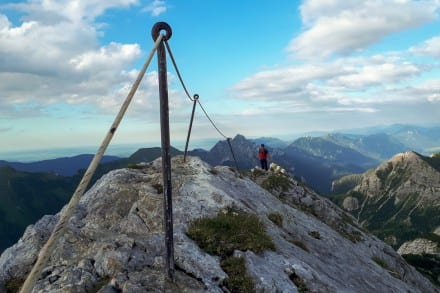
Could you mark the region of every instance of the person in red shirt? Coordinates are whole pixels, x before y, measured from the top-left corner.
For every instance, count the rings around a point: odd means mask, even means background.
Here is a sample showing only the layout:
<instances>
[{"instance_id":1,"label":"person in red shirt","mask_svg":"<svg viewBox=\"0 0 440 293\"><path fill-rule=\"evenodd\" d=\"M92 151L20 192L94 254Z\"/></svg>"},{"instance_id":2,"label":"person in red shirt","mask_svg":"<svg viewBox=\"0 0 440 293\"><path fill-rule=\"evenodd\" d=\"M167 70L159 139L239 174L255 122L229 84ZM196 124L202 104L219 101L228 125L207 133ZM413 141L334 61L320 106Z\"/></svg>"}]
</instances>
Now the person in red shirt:
<instances>
[{"instance_id":1,"label":"person in red shirt","mask_svg":"<svg viewBox=\"0 0 440 293\"><path fill-rule=\"evenodd\" d=\"M266 149L264 144L261 144L260 148L259 149L258 156L260 160L261 168L267 171L268 169L267 159L269 155L269 153L267 149Z\"/></svg>"}]
</instances>

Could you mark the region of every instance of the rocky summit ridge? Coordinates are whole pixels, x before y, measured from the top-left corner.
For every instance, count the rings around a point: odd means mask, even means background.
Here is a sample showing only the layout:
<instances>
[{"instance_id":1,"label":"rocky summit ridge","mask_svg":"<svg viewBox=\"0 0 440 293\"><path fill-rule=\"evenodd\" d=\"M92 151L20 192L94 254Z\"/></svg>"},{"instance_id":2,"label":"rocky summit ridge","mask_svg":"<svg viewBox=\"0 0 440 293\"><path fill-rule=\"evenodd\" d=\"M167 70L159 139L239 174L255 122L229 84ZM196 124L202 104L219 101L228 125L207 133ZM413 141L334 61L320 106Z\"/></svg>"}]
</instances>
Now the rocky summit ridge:
<instances>
[{"instance_id":1,"label":"rocky summit ridge","mask_svg":"<svg viewBox=\"0 0 440 293\"><path fill-rule=\"evenodd\" d=\"M195 157L189 157L185 164L181 155L172 159L172 170L175 266L175 282L171 284L166 277L164 266L163 205L161 160L140 164L133 168L118 169L110 172L97 181L82 198L74 214L69 220L67 232L60 238L42 275L32 292L230 292L224 281L229 277L222 267L220 257L206 252L188 235L188 227L197 219L214 217L231 208L257 216L276 248L258 253L251 250L234 250L234 256L244 260L247 273L253 281L256 292L440 292L437 288L411 266L389 246L359 227L353 218L334 204L286 175L273 172L267 173L257 170L246 175L236 172L233 168L222 166L213 167ZM45 216L36 223L28 227L20 240L0 256L0 292L17 289L29 272L41 248L59 218L59 214Z\"/></svg>"}]
</instances>

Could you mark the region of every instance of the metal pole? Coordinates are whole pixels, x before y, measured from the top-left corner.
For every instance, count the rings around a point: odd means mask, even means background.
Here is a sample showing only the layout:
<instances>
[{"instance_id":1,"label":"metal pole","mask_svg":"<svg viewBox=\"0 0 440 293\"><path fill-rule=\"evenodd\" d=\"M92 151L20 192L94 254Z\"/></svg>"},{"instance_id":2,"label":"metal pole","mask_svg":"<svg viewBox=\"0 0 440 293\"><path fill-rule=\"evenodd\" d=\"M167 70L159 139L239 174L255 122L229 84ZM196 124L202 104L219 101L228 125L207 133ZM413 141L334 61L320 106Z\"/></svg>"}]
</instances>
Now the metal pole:
<instances>
[{"instance_id":1,"label":"metal pole","mask_svg":"<svg viewBox=\"0 0 440 293\"><path fill-rule=\"evenodd\" d=\"M189 126L187 138L185 147L184 158L184 162L186 162L186 159L188 147L191 131L193 122L196 105L199 97L196 93L193 97L194 104L193 105L192 113L190 121L190 125Z\"/></svg>"},{"instance_id":2,"label":"metal pole","mask_svg":"<svg viewBox=\"0 0 440 293\"><path fill-rule=\"evenodd\" d=\"M173 233L172 191L171 180L171 166L170 143L169 115L168 100L167 75L166 54L164 42L170 38L172 34L171 28L166 22L157 22L152 29L152 34L153 40L156 40L162 30L166 31L162 41L159 45L157 50L158 64L158 77L160 101L160 113L161 135L162 159L162 165L164 197L164 215L166 258L166 262L167 274L170 280L174 281L174 256Z\"/></svg>"}]
</instances>

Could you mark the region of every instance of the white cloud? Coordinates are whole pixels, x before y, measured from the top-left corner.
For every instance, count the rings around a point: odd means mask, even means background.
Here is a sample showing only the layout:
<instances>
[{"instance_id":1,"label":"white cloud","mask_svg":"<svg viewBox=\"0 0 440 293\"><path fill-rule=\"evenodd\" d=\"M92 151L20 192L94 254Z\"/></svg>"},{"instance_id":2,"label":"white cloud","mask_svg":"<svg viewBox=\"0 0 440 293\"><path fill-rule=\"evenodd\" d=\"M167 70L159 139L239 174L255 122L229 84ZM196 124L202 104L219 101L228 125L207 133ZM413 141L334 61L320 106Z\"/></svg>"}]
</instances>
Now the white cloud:
<instances>
[{"instance_id":1,"label":"white cloud","mask_svg":"<svg viewBox=\"0 0 440 293\"><path fill-rule=\"evenodd\" d=\"M418 85L405 87L403 88L393 90L388 93L393 95L406 97L406 101L416 101L425 102L436 103L440 102L440 80L439 79L435 80L429 80ZM440 111L440 108L437 109Z\"/></svg>"},{"instance_id":2,"label":"white cloud","mask_svg":"<svg viewBox=\"0 0 440 293\"><path fill-rule=\"evenodd\" d=\"M158 16L163 13L167 11L168 6L166 5L165 1L161 0L153 0L152 2L147 5L144 9L144 11L151 13L152 16L154 17Z\"/></svg>"},{"instance_id":3,"label":"white cloud","mask_svg":"<svg viewBox=\"0 0 440 293\"><path fill-rule=\"evenodd\" d=\"M348 88L351 90L373 86L389 84L402 82L410 78L420 74L422 70L415 65L408 62L396 63L385 62L381 64L368 64L360 65L356 68L352 68L351 72L331 79L329 82L330 84L343 86Z\"/></svg>"},{"instance_id":4,"label":"white cloud","mask_svg":"<svg viewBox=\"0 0 440 293\"><path fill-rule=\"evenodd\" d=\"M305 64L300 66L274 69L274 70L263 71L241 81L232 87L232 91L236 92L239 98L253 98L264 100L281 100L303 90L304 88L309 82L318 80L324 80L339 74L331 65L325 66L309 64Z\"/></svg>"},{"instance_id":5,"label":"white cloud","mask_svg":"<svg viewBox=\"0 0 440 293\"><path fill-rule=\"evenodd\" d=\"M413 53L418 54L430 56L438 58L440 58L440 36L437 36L425 41L422 45L416 46L410 48L409 51Z\"/></svg>"},{"instance_id":6,"label":"white cloud","mask_svg":"<svg viewBox=\"0 0 440 293\"><path fill-rule=\"evenodd\" d=\"M292 40L287 49L296 57L303 58L313 58L330 56L334 54L349 54L365 48L379 41L389 34L419 26L436 18L436 11L439 7L440 3L434 0L430 1L370 0L361 1L353 0L339 1L335 0L308 0L301 5L301 14L304 25L304 30L302 34Z\"/></svg>"},{"instance_id":7,"label":"white cloud","mask_svg":"<svg viewBox=\"0 0 440 293\"><path fill-rule=\"evenodd\" d=\"M138 4L139 0L108 0L104 1L98 0L61 0L55 1L35 0L24 3L10 4L9 3L8 8L14 8L21 11L27 15L23 18L26 21L30 19L49 24L55 24L63 21L68 21L77 23L92 22L99 16L103 14L107 9L114 8L127 7Z\"/></svg>"},{"instance_id":8,"label":"white cloud","mask_svg":"<svg viewBox=\"0 0 440 293\"><path fill-rule=\"evenodd\" d=\"M356 111L370 113L377 112L378 108L385 103L404 103L410 101L424 100L437 101L439 89L438 82L428 82L417 84L414 79L423 75L429 68L403 60L395 55L378 55L370 57L360 57L342 58L331 61L324 61L312 64L296 64L295 66L264 71L244 79L230 89L235 98L262 104L245 113L257 112L259 106L267 111L269 105L273 105L280 113L285 111L296 112L301 111L305 112L328 111Z\"/></svg>"},{"instance_id":9,"label":"white cloud","mask_svg":"<svg viewBox=\"0 0 440 293\"><path fill-rule=\"evenodd\" d=\"M100 25L92 21L107 9L114 7L125 7L136 4L136 0L124 0L94 1L34 1L8 6L8 9L18 9L25 14L21 23L13 25L6 15L0 14L0 90L0 112L3 117L17 115L29 115L27 103L32 105L33 115L42 115L41 109L51 104L64 103L93 105L104 111L115 111L114 106L121 103L137 75L126 71L127 67L140 57L142 53L139 44L123 44L114 42L101 46L98 41L100 33L96 28ZM146 92L152 87L150 83L143 81L145 84L138 90Z\"/></svg>"},{"instance_id":10,"label":"white cloud","mask_svg":"<svg viewBox=\"0 0 440 293\"><path fill-rule=\"evenodd\" d=\"M104 69L121 68L126 64L132 62L134 58L136 58L141 54L140 48L138 44L126 44L124 45L112 42L108 45L102 47L97 50L85 52L80 55L76 56L69 60L69 63L73 66L75 70L82 72L83 71L91 71L99 72Z\"/></svg>"}]
</instances>

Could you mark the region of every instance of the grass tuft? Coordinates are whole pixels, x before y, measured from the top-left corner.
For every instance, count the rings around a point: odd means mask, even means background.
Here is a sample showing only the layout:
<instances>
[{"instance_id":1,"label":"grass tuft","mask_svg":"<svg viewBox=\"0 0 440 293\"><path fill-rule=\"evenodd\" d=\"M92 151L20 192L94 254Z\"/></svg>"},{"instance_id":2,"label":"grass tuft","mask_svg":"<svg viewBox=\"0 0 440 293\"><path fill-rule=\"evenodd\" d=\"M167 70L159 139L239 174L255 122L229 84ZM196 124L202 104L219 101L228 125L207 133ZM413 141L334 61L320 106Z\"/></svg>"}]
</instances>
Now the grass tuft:
<instances>
[{"instance_id":1,"label":"grass tuft","mask_svg":"<svg viewBox=\"0 0 440 293\"><path fill-rule=\"evenodd\" d=\"M310 252L309 248L306 245L306 244L298 240L294 240L290 242L307 252Z\"/></svg>"},{"instance_id":2,"label":"grass tuft","mask_svg":"<svg viewBox=\"0 0 440 293\"><path fill-rule=\"evenodd\" d=\"M202 249L211 254L217 255L223 258L231 256L236 249L242 251L251 250L257 253L261 253L266 249L275 250L275 246L270 237L265 234L265 229L263 224L256 215L230 209L219 213L215 218L203 218L195 220L189 227L187 232L188 236L197 242Z\"/></svg>"},{"instance_id":3,"label":"grass tuft","mask_svg":"<svg viewBox=\"0 0 440 293\"><path fill-rule=\"evenodd\" d=\"M284 192L289 190L292 186L293 185L289 178L290 177L285 176L275 175L270 175L268 178L261 183L261 186L270 192L278 190L284 191Z\"/></svg>"},{"instance_id":4,"label":"grass tuft","mask_svg":"<svg viewBox=\"0 0 440 293\"><path fill-rule=\"evenodd\" d=\"M155 188L158 194L162 194L164 190L163 187L163 185L158 183L157 184L153 184L152 187Z\"/></svg>"},{"instance_id":5,"label":"grass tuft","mask_svg":"<svg viewBox=\"0 0 440 293\"><path fill-rule=\"evenodd\" d=\"M24 279L20 279L14 278L7 281L6 281L5 285L6 293L12 293L19 292L19 291L25 280Z\"/></svg>"},{"instance_id":6,"label":"grass tuft","mask_svg":"<svg viewBox=\"0 0 440 293\"><path fill-rule=\"evenodd\" d=\"M284 226L283 225L283 216L279 213L270 213L268 216L269 219L275 224L280 227Z\"/></svg>"},{"instance_id":7,"label":"grass tuft","mask_svg":"<svg viewBox=\"0 0 440 293\"><path fill-rule=\"evenodd\" d=\"M253 280L247 273L244 258L233 257L234 250L239 250L243 251L250 250L256 253L261 253L266 249L275 250L275 246L269 236L265 234L265 230L263 224L256 215L247 213L233 209L229 209L218 213L216 217L198 219L191 223L188 228L187 235L198 243L199 247L208 253L221 256L221 266L228 276L222 283L228 290L228 292L255 292L255 285Z\"/></svg>"},{"instance_id":8,"label":"grass tuft","mask_svg":"<svg viewBox=\"0 0 440 293\"><path fill-rule=\"evenodd\" d=\"M245 261L243 258L235 257L230 257L221 261L221 266L222 268L228 276L223 282L223 285L227 287L230 292L241 292L245 293L250 292L255 292L255 284L252 278L248 274L246 270Z\"/></svg>"},{"instance_id":9,"label":"grass tuft","mask_svg":"<svg viewBox=\"0 0 440 293\"><path fill-rule=\"evenodd\" d=\"M131 163L127 165L127 168L132 169L142 169L145 168L141 165L135 164L136 163Z\"/></svg>"},{"instance_id":10,"label":"grass tuft","mask_svg":"<svg viewBox=\"0 0 440 293\"><path fill-rule=\"evenodd\" d=\"M308 234L314 238L317 239L321 239L321 236L319 232L317 231L310 231Z\"/></svg>"},{"instance_id":11,"label":"grass tuft","mask_svg":"<svg viewBox=\"0 0 440 293\"><path fill-rule=\"evenodd\" d=\"M302 293L309 292L309 291L304 281L294 272L292 272L289 276L290 280L295 284L298 290L298 292Z\"/></svg>"}]
</instances>

